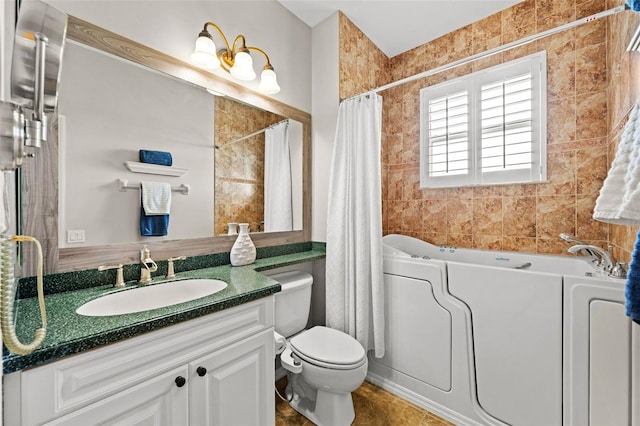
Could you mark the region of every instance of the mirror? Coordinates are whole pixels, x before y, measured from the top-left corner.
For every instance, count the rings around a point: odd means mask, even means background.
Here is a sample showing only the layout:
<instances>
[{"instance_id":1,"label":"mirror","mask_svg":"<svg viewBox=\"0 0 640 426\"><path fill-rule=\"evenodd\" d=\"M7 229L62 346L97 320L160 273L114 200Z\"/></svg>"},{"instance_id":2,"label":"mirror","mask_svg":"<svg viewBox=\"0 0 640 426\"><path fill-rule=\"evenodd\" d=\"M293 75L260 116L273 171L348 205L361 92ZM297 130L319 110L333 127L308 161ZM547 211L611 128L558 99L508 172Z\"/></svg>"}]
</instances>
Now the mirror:
<instances>
[{"instance_id":1,"label":"mirror","mask_svg":"<svg viewBox=\"0 0 640 426\"><path fill-rule=\"evenodd\" d=\"M214 235L224 235L228 233L230 223L247 222L251 232L271 232L279 230L302 230L302 142L302 127L300 123L277 114L259 109L228 98L216 97L214 104L215 188ZM273 140L276 134L284 136L288 147L282 158L277 140ZM280 196L286 191L291 194L282 201ZM269 213L268 209L272 209L271 216L272 223L268 223ZM284 132L275 132L280 127ZM270 182L271 188L266 187Z\"/></svg>"},{"instance_id":2,"label":"mirror","mask_svg":"<svg viewBox=\"0 0 640 426\"><path fill-rule=\"evenodd\" d=\"M177 255L194 255L228 251L236 237L226 235L228 222L250 222L252 232L261 231L264 218L264 152L265 134L270 125L287 120L289 132L293 201L292 231L252 234L256 247L309 241L309 195L310 115L202 70L73 17L69 17L68 38L76 42L67 44L63 66L57 126L52 139L58 139L59 155L52 146L40 153L40 158L24 170L22 197L24 232L41 239L46 252L45 271L49 273L90 268L107 263L132 263L141 244L147 244L157 260ZM143 180L166 182L176 189L185 184L189 184L189 195L173 192L168 236L164 237L140 237L139 226L140 193L135 187ZM124 162L137 162L139 148L172 152L174 169L186 170L182 177L129 172ZM44 197L51 210L33 218L34 200ZM135 188L123 193L118 190L118 179ZM84 243L69 243L82 235L76 231L84 231ZM227 96L216 97L205 89L210 89ZM59 175L59 189L50 175ZM42 173L46 168L51 170L48 179Z\"/></svg>"}]
</instances>

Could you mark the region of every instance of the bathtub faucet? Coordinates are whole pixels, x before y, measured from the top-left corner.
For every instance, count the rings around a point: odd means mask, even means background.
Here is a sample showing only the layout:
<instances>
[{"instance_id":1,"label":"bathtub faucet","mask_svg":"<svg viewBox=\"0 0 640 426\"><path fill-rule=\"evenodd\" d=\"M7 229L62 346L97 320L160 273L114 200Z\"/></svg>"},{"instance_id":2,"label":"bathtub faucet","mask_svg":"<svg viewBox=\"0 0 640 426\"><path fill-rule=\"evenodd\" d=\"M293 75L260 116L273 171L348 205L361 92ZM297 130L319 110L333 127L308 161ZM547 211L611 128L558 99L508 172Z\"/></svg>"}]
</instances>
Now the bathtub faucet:
<instances>
[{"instance_id":1,"label":"bathtub faucet","mask_svg":"<svg viewBox=\"0 0 640 426\"><path fill-rule=\"evenodd\" d=\"M562 233L558 235L561 239L568 243L573 243L581 245L588 245L587 243L582 240L579 239L575 236L571 234L566 233ZM586 249L582 249L590 256L597 257L597 255L592 251L588 248L584 248Z\"/></svg>"},{"instance_id":2,"label":"bathtub faucet","mask_svg":"<svg viewBox=\"0 0 640 426\"><path fill-rule=\"evenodd\" d=\"M581 251L584 251L590 254L595 255L598 259L596 266L608 273L612 270L614 263L613 257L606 251L598 247L593 245L583 244L578 244L570 247L568 250L571 254L576 254Z\"/></svg>"}]
</instances>

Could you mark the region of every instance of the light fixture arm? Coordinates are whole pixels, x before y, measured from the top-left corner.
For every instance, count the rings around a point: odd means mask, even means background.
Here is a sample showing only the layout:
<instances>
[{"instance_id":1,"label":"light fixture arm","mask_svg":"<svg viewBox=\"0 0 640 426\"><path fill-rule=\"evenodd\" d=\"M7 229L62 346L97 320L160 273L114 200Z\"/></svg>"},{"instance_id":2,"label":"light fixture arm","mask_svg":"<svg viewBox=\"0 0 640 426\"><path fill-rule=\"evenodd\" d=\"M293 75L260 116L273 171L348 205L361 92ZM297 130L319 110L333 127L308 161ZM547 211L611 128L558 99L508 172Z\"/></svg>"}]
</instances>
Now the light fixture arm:
<instances>
[{"instance_id":1,"label":"light fixture arm","mask_svg":"<svg viewBox=\"0 0 640 426\"><path fill-rule=\"evenodd\" d=\"M223 40L227 51L230 51L230 49L228 41L226 37L222 31L215 23L209 21L204 24L203 31L198 35L201 36L212 38L211 34L209 33L207 28L210 26L214 28L216 30Z\"/></svg>"},{"instance_id":2,"label":"light fixture arm","mask_svg":"<svg viewBox=\"0 0 640 426\"><path fill-rule=\"evenodd\" d=\"M265 51L259 48L251 46L247 47L247 49L251 51L255 51L260 53L264 56L266 60L266 64L264 65L263 69L268 69L273 70L273 68L270 62L270 58L269 57Z\"/></svg>"},{"instance_id":3,"label":"light fixture arm","mask_svg":"<svg viewBox=\"0 0 640 426\"><path fill-rule=\"evenodd\" d=\"M234 64L235 56L239 51L247 50L246 45L246 40L243 34L239 34L234 40L231 49L227 43L226 49L221 49L217 54L222 66L225 70L229 71ZM241 42L241 47L237 48L238 42Z\"/></svg>"},{"instance_id":4,"label":"light fixture arm","mask_svg":"<svg viewBox=\"0 0 640 426\"><path fill-rule=\"evenodd\" d=\"M239 34L234 40L231 53L233 58L238 51L247 49L246 44L246 40L244 36L245 35ZM237 45L240 40L242 44L238 50Z\"/></svg>"}]
</instances>

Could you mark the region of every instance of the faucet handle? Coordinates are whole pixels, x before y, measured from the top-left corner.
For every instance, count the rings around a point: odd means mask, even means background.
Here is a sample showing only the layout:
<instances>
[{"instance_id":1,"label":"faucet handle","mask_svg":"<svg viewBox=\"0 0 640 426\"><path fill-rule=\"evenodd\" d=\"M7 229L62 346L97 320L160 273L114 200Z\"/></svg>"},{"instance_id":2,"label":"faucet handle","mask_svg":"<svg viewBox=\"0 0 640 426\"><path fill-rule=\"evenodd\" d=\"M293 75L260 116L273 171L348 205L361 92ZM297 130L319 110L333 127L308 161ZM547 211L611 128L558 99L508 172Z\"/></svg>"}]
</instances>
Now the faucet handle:
<instances>
[{"instance_id":1,"label":"faucet handle","mask_svg":"<svg viewBox=\"0 0 640 426\"><path fill-rule=\"evenodd\" d=\"M613 267L609 273L609 276L615 278L627 279L627 264L622 262L616 262L615 266Z\"/></svg>"},{"instance_id":2,"label":"faucet handle","mask_svg":"<svg viewBox=\"0 0 640 426\"><path fill-rule=\"evenodd\" d=\"M167 271L166 278L169 279L175 278L174 265L174 261L179 260L186 260L187 256L181 256L177 257L167 258Z\"/></svg>"},{"instance_id":3,"label":"faucet handle","mask_svg":"<svg viewBox=\"0 0 640 426\"><path fill-rule=\"evenodd\" d=\"M123 276L123 266L122 264L118 264L116 265L103 265L98 267L98 271L102 271L114 269L117 269L116 276L116 281L114 285L115 288L121 288L125 286L125 284Z\"/></svg>"}]
</instances>

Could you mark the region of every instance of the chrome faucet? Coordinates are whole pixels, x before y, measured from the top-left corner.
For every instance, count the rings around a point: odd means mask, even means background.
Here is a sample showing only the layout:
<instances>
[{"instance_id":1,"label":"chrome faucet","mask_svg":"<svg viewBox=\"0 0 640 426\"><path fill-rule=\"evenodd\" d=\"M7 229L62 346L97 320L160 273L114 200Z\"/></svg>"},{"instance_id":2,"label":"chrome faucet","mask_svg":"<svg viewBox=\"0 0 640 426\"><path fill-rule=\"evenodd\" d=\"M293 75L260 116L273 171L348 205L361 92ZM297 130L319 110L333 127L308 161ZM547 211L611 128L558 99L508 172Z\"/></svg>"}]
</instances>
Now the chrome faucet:
<instances>
[{"instance_id":1,"label":"chrome faucet","mask_svg":"<svg viewBox=\"0 0 640 426\"><path fill-rule=\"evenodd\" d=\"M569 248L568 251L573 254L576 254L581 251L585 251L593 256L597 257L598 261L596 265L598 267L602 270L608 273L612 270L615 263L611 254L606 251L598 247L593 245L583 244L578 244Z\"/></svg>"},{"instance_id":2,"label":"chrome faucet","mask_svg":"<svg viewBox=\"0 0 640 426\"><path fill-rule=\"evenodd\" d=\"M158 267L155 261L152 260L150 256L150 252L146 245L140 252L140 259L141 271L139 283L142 284L149 284L152 280L151 273L157 271Z\"/></svg>"},{"instance_id":3,"label":"chrome faucet","mask_svg":"<svg viewBox=\"0 0 640 426\"><path fill-rule=\"evenodd\" d=\"M566 242L570 243L574 243L580 245L588 245L587 243L582 240L578 239L576 236L566 233L562 233L558 235L560 236L559 237ZM596 256L596 254L588 248L585 248L584 251L588 253L591 256Z\"/></svg>"}]
</instances>

